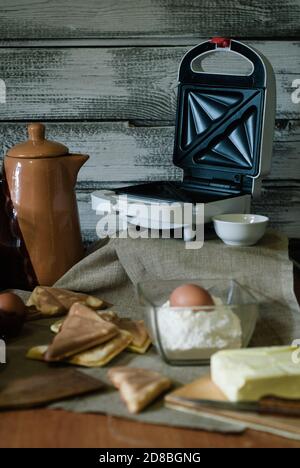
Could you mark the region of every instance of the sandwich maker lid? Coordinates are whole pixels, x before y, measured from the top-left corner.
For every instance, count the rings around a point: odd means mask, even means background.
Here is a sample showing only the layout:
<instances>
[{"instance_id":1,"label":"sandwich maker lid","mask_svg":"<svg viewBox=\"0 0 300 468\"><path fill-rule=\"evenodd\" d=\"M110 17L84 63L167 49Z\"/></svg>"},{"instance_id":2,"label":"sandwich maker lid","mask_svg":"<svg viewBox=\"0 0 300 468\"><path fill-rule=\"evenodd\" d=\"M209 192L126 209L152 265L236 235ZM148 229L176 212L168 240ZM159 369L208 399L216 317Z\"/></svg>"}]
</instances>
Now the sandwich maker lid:
<instances>
[{"instance_id":1,"label":"sandwich maker lid","mask_svg":"<svg viewBox=\"0 0 300 468\"><path fill-rule=\"evenodd\" d=\"M266 71L263 60L258 53L249 47L237 41L221 38L214 38L193 48L184 56L179 69L179 77L178 96L173 163L184 170L184 181L199 182L217 180L230 184L240 184L242 192L251 193L251 179L258 176L260 171L261 145L264 118L264 106L266 83ZM252 72L248 75L239 75L206 73L202 71L194 71L192 66L194 59L216 51L237 53L252 63ZM215 57L222 58L224 54L218 53Z\"/></svg>"}]
</instances>

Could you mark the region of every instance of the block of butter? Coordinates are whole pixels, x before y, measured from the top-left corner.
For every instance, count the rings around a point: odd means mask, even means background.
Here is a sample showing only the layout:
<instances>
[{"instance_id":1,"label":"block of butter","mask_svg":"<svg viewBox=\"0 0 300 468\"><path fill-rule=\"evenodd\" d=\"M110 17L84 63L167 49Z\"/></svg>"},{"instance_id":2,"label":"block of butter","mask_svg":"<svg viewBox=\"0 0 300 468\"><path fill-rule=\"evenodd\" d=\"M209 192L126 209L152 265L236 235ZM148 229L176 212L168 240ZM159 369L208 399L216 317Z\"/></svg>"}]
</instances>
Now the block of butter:
<instances>
[{"instance_id":1,"label":"block of butter","mask_svg":"<svg viewBox=\"0 0 300 468\"><path fill-rule=\"evenodd\" d=\"M300 399L300 365L299 358L300 352L299 348L290 346L275 346L273 347L250 348L235 350L226 350L220 351L213 355L211 359L211 377L213 381L230 401L254 401L267 396L292 399Z\"/></svg>"}]
</instances>

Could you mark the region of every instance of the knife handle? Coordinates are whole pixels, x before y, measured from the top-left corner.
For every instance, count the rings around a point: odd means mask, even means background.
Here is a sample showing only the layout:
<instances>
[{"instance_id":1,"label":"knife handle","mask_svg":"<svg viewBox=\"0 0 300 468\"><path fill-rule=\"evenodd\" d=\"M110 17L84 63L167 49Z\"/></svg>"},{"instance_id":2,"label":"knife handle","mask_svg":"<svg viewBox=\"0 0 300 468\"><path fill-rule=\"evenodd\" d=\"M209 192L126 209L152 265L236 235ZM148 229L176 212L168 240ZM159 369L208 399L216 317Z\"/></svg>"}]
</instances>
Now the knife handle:
<instances>
[{"instance_id":1,"label":"knife handle","mask_svg":"<svg viewBox=\"0 0 300 468\"><path fill-rule=\"evenodd\" d=\"M269 397L261 399L258 403L259 412L264 413L272 413L288 415L293 416L300 416L300 400L294 400L282 399Z\"/></svg>"}]
</instances>

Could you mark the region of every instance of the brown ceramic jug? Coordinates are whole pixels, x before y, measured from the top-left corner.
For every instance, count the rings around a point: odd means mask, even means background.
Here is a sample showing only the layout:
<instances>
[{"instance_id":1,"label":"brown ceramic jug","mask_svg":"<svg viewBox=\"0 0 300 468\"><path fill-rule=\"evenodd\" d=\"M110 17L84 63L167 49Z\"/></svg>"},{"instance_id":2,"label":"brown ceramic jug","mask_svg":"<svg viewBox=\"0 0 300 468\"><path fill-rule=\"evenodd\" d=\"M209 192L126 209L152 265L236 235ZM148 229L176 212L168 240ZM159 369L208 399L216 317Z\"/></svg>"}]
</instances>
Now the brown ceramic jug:
<instances>
[{"instance_id":1,"label":"brown ceramic jug","mask_svg":"<svg viewBox=\"0 0 300 468\"><path fill-rule=\"evenodd\" d=\"M28 126L29 140L19 144L10 149L4 159L2 179L0 189L0 256L2 287L14 287L33 288L36 284L51 285L57 280L70 268L83 257L84 252L82 243L75 191L75 187L78 171L88 158L88 155L74 154L69 154L68 148L59 143L51 141L45 139L45 128L43 124L33 123Z\"/></svg>"}]
</instances>

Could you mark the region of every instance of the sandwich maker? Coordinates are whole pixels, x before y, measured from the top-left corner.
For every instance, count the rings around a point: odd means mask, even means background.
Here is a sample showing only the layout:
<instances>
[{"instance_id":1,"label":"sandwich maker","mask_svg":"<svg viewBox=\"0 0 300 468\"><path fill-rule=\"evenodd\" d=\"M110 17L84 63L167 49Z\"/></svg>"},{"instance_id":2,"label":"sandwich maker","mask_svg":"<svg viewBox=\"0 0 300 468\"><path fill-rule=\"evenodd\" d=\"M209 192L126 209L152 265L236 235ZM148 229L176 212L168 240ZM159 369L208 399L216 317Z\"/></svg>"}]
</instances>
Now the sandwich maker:
<instances>
[{"instance_id":1,"label":"sandwich maker","mask_svg":"<svg viewBox=\"0 0 300 468\"><path fill-rule=\"evenodd\" d=\"M270 172L274 129L276 98L275 76L271 64L260 52L238 41L225 38L214 38L196 46L186 53L181 62L178 75L178 94L173 161L183 172L182 181L170 182L158 181L110 190L103 190L92 193L92 207L99 212L117 212L131 222L145 227L164 228L164 219L159 225L155 215L137 219L130 213L130 205L138 203L171 206L174 202L185 203L192 203L196 211L198 204L204 204L204 215L205 223L211 221L212 216L225 213L249 213L251 200L260 196L262 178ZM198 64L207 55L216 52L236 54L250 62L252 69L249 75L208 73L200 69L195 72L193 65L196 59ZM222 60L223 55L219 53L217 57ZM166 217L166 228L170 226Z\"/></svg>"}]
</instances>

